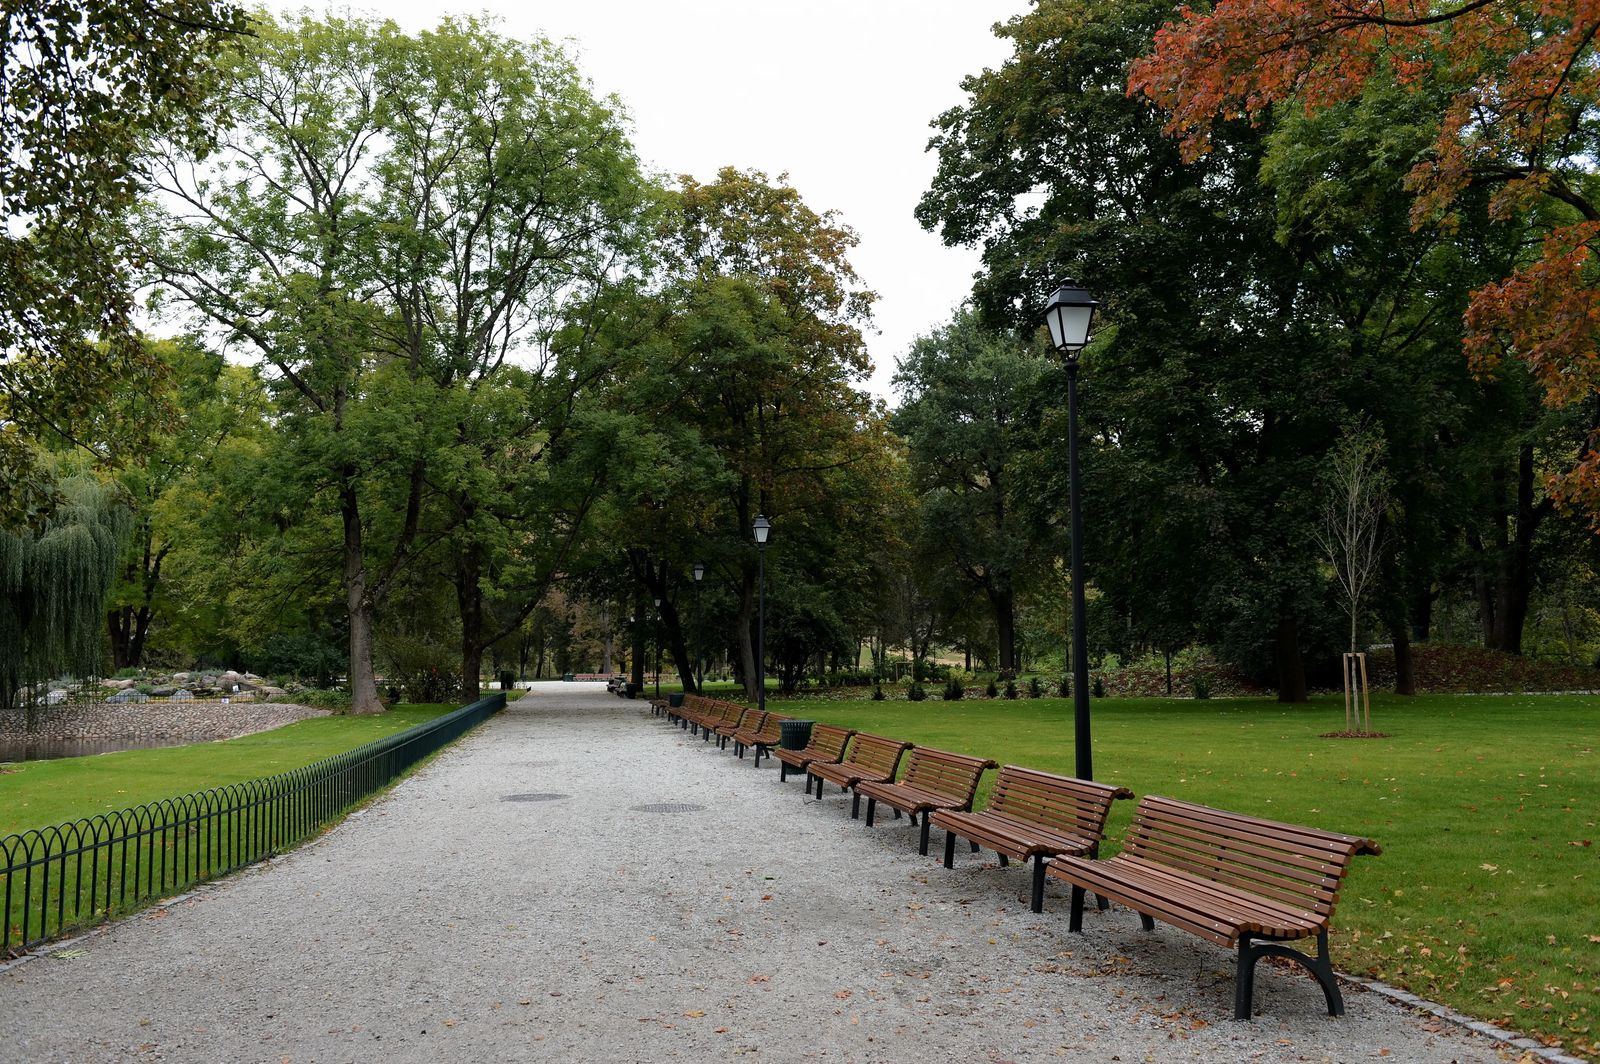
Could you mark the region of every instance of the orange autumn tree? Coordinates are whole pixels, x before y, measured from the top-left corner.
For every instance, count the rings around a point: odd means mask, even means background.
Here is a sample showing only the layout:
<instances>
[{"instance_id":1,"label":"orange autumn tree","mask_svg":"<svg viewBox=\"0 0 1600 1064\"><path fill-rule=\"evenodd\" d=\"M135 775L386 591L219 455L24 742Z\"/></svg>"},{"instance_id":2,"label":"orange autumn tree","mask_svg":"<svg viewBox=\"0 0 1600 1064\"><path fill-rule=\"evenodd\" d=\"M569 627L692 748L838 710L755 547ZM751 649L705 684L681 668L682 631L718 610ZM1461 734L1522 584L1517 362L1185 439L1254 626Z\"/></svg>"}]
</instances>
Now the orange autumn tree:
<instances>
[{"instance_id":1,"label":"orange autumn tree","mask_svg":"<svg viewBox=\"0 0 1600 1064\"><path fill-rule=\"evenodd\" d=\"M1191 159L1207 151L1214 122L1257 116L1280 102L1293 102L1313 111L1356 99L1372 79L1387 78L1438 94L1444 105L1434 149L1409 172L1413 226L1456 224L1452 208L1470 186L1492 187L1491 217L1528 222L1537 236L1537 251L1502 280L1476 291L1465 314L1465 350L1475 372L1491 375L1507 355L1525 361L1552 408L1588 403L1600 411L1600 286L1594 252L1600 247L1600 181L1593 166L1600 148L1600 65L1594 44L1600 29L1600 0L1478 0L1442 5L1420 0L1221 0L1208 10L1189 7L1157 34L1153 52L1132 65L1128 93L1145 96L1169 113L1168 131L1180 136ZM1600 533L1600 419L1597 415L1570 468L1550 478L1548 488L1560 504L1585 512Z\"/></svg>"}]
</instances>

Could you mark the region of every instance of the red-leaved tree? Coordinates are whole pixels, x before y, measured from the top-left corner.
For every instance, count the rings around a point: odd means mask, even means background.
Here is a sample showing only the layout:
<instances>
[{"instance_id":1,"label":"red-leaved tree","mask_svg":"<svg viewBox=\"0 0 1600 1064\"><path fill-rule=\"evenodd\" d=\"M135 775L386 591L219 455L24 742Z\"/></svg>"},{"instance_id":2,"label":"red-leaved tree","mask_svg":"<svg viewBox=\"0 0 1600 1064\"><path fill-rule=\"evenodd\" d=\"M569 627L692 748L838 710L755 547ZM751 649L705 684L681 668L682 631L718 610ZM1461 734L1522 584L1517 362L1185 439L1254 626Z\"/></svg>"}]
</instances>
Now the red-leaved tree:
<instances>
[{"instance_id":1,"label":"red-leaved tree","mask_svg":"<svg viewBox=\"0 0 1600 1064\"><path fill-rule=\"evenodd\" d=\"M1153 53L1133 64L1128 92L1145 96L1170 114L1169 126L1192 158L1205 152L1214 122L1249 117L1288 100L1314 111L1356 98L1372 78L1388 78L1438 94L1444 105L1434 150L1409 173L1413 225L1453 226L1456 199L1471 186L1492 186L1491 213L1495 218L1531 220L1540 243L1537 253L1503 280L1476 291L1465 316L1467 355L1475 372L1491 375L1508 355L1526 362L1552 408L1588 402L1600 412L1600 286L1594 252L1600 249L1600 200L1593 163L1600 140L1600 64L1594 44L1600 29L1600 0L1469 0L1448 8L1422 0L1220 0L1208 12L1184 6L1178 18L1158 33ZM1551 477L1548 488L1560 504L1583 511L1600 533L1600 420L1595 420L1571 467Z\"/></svg>"}]
</instances>

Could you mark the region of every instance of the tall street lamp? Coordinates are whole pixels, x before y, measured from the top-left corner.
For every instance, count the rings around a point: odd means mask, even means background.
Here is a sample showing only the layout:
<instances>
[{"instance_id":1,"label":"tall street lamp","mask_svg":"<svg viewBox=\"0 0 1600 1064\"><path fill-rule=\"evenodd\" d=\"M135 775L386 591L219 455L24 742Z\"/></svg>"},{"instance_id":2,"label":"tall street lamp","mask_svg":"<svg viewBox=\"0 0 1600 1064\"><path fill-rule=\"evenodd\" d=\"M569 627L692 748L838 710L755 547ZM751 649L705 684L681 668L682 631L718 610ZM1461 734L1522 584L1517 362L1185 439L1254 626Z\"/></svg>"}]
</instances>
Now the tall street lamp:
<instances>
[{"instance_id":1,"label":"tall street lamp","mask_svg":"<svg viewBox=\"0 0 1600 1064\"><path fill-rule=\"evenodd\" d=\"M654 600L656 611L653 626L653 632L655 644L654 664L655 668L655 697L658 701L660 697L661 637L661 614L662 598L658 596Z\"/></svg>"},{"instance_id":2,"label":"tall street lamp","mask_svg":"<svg viewBox=\"0 0 1600 1064\"><path fill-rule=\"evenodd\" d=\"M757 656L758 710L765 711L764 652L764 551L771 527L770 522L762 515L758 515L753 524L753 530L755 541L758 547L758 639Z\"/></svg>"},{"instance_id":3,"label":"tall street lamp","mask_svg":"<svg viewBox=\"0 0 1600 1064\"><path fill-rule=\"evenodd\" d=\"M692 673L695 677L696 692L703 690L703 678L704 672L701 606L701 588L707 565L702 561L696 561L693 566L693 575L695 586L695 668Z\"/></svg>"},{"instance_id":4,"label":"tall street lamp","mask_svg":"<svg viewBox=\"0 0 1600 1064\"><path fill-rule=\"evenodd\" d=\"M1086 614L1082 565L1082 524L1077 419L1077 382L1080 353L1088 342L1091 325L1098 303L1086 289L1067 278L1050 297L1045 313L1054 348L1062 355L1067 373L1069 418L1069 481L1073 628L1072 636L1076 777L1086 780L1092 779L1088 666L1086 651Z\"/></svg>"}]
</instances>

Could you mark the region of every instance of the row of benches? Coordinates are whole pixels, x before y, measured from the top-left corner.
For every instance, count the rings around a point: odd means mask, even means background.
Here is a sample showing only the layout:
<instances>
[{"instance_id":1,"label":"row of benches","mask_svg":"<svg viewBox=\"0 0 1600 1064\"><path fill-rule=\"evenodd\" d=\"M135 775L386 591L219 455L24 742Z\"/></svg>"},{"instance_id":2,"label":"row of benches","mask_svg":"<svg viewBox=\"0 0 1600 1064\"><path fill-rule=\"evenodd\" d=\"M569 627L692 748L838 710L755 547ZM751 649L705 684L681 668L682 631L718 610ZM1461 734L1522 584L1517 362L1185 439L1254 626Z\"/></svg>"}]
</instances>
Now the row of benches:
<instances>
[{"instance_id":1,"label":"row of benches","mask_svg":"<svg viewBox=\"0 0 1600 1064\"><path fill-rule=\"evenodd\" d=\"M928 855L931 827L945 830L944 866L953 867L957 837L997 852L1002 867L1011 859L1033 861L1032 912L1042 912L1046 877L1062 880L1071 887L1070 930L1080 933L1087 892L1136 910L1146 932L1159 920L1236 951L1235 1019L1251 1017L1254 966L1262 956L1281 956L1303 965L1322 987L1330 1016L1345 1011L1329 956L1328 929L1342 878L1354 856L1382 852L1373 840L1256 818L1156 795L1141 797L1119 854L1106 860L1096 858L1113 801L1134 797L1127 789L940 750L824 724L815 725L804 750L777 747L784 716L690 694L679 707L653 703L657 712L723 747L732 742L741 758L746 747L780 760L780 782L794 770L806 774L806 793L821 800L825 781L853 794L852 817L859 817L864 796L869 827L880 803L920 824L920 853ZM986 808L971 810L983 772L1000 767ZM1315 936L1315 957L1282 944Z\"/></svg>"}]
</instances>

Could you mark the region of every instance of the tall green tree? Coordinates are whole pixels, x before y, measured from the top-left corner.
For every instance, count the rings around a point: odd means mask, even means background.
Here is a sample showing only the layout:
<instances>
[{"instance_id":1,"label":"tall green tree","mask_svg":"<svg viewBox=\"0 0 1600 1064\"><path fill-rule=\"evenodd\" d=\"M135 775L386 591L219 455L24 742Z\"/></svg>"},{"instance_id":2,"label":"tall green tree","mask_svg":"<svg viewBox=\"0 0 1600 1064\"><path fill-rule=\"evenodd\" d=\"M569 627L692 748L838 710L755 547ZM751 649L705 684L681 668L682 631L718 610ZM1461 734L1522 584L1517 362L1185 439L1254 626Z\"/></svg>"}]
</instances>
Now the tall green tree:
<instances>
[{"instance_id":1,"label":"tall green tree","mask_svg":"<svg viewBox=\"0 0 1600 1064\"><path fill-rule=\"evenodd\" d=\"M1048 554L1047 528L1039 523L1039 510L1024 498L1018 470L1026 451L1040 446L1036 431L1044 398L1039 388L1049 369L1049 363L1012 336L985 328L972 311L963 310L948 324L914 342L894 379L904 395L893 424L907 442L916 489L922 494L921 512L929 541L968 588L988 600L995 625L999 670L1014 673L1019 667L1016 632L1017 597L1030 568Z\"/></svg>"}]
</instances>

